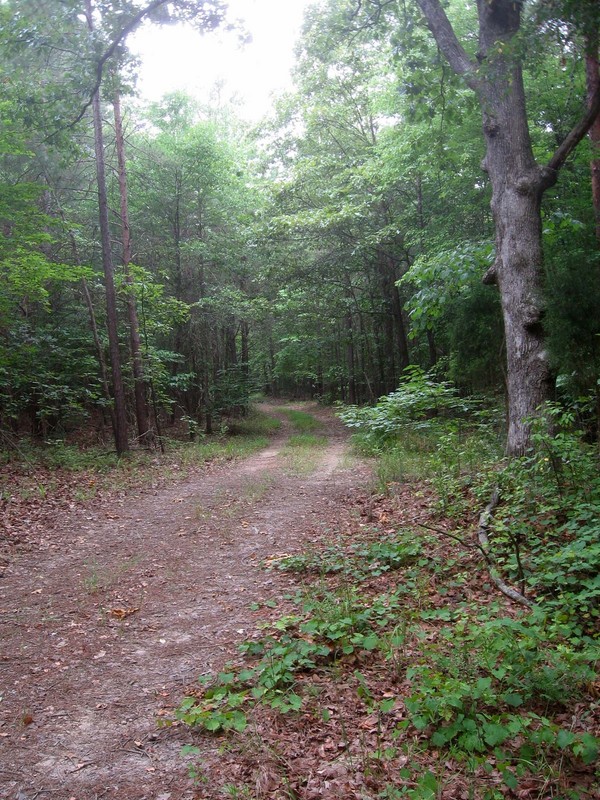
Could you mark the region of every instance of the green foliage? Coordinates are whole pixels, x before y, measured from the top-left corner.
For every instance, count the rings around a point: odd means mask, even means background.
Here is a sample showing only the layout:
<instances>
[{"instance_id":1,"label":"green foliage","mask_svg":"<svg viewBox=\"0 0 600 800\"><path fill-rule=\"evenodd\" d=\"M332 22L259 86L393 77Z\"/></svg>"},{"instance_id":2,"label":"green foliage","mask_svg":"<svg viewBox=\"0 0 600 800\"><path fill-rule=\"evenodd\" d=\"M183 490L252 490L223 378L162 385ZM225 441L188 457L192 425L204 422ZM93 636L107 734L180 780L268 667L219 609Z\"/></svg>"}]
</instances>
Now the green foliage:
<instances>
[{"instance_id":1,"label":"green foliage","mask_svg":"<svg viewBox=\"0 0 600 800\"><path fill-rule=\"evenodd\" d=\"M416 337L428 331L434 332L439 345L444 347L448 360L448 375L458 386L473 390L498 385L503 378L499 370L499 344L503 339L503 333L499 297L496 289L482 284L482 277L494 262L495 252L491 242L465 242L453 249L419 256L402 278L401 285L415 288L407 303L411 324L411 336Z\"/></svg>"},{"instance_id":2,"label":"green foliage","mask_svg":"<svg viewBox=\"0 0 600 800\"><path fill-rule=\"evenodd\" d=\"M480 283L482 276L493 263L495 256L493 244L489 242L477 243L467 242L450 251L446 250L417 258L402 279L402 284L412 284L417 287L408 304L415 336L421 330L433 327L435 322L444 316L446 309L457 296L468 294L475 283Z\"/></svg>"},{"instance_id":3,"label":"green foliage","mask_svg":"<svg viewBox=\"0 0 600 800\"><path fill-rule=\"evenodd\" d=\"M596 310L600 301L600 253L594 241L590 227L556 210L545 222L545 236L547 244L547 313L548 344L554 367L560 377L558 382L561 399L573 402L584 396L595 398L600 374L600 324ZM586 414L588 426L593 429L597 427L594 410Z\"/></svg>"},{"instance_id":4,"label":"green foliage","mask_svg":"<svg viewBox=\"0 0 600 800\"><path fill-rule=\"evenodd\" d=\"M419 367L408 367L404 373L405 379L396 391L380 399L375 407L362 407L351 406L344 409L338 414L346 426L360 430L362 440L367 442L376 451L390 440L397 439L408 427L412 430L426 430L440 427L438 416L444 413L468 409L470 404L458 397L456 391L449 383L436 381Z\"/></svg>"},{"instance_id":5,"label":"green foliage","mask_svg":"<svg viewBox=\"0 0 600 800\"><path fill-rule=\"evenodd\" d=\"M348 547L338 546L330 546L316 553L309 553L283 557L272 564L278 569L293 572L323 574L342 573L356 580L365 580L408 565L414 562L422 551L422 542L415 539L411 532L405 532L400 535L387 537L381 541L353 544Z\"/></svg>"},{"instance_id":6,"label":"green foliage","mask_svg":"<svg viewBox=\"0 0 600 800\"><path fill-rule=\"evenodd\" d=\"M303 698L295 690L298 674L324 666L353 653L370 652L382 645L381 634L394 623L401 604L400 595L388 594L373 598L362 598L358 592L341 589L337 591L324 591L296 597L300 613L281 618L272 625L272 632L258 639L249 640L240 646L240 651L255 662L252 666L236 671L222 673L205 681L209 687L203 692L200 700L194 697L186 698L177 711L176 718L191 726L199 726L209 731L225 730L229 728L243 729L247 719L239 709L249 710L254 702L259 702L283 713L299 711L303 704Z\"/></svg>"},{"instance_id":7,"label":"green foliage","mask_svg":"<svg viewBox=\"0 0 600 800\"><path fill-rule=\"evenodd\" d=\"M541 611L528 616L503 616L494 602L483 610L468 604L415 611L425 584L419 585L418 572L433 569L440 579L449 565L419 557L419 549L408 531L392 539L326 548L322 553L286 557L275 564L278 568L304 572L334 573L346 577L333 591L321 584L293 597L297 610L263 626L268 633L241 644L248 665L226 668L222 673L200 679L205 688L196 696L185 699L175 718L208 731L244 730L256 702L288 715L304 708L311 694L307 673L351 668L357 695L371 712L386 714L396 705L395 697L378 701L367 677L351 665L372 655L384 659L410 683L410 689L402 701L409 717L396 724L398 738L410 726L421 743L436 750L449 750L451 758L482 766L492 759L506 786L517 790L521 778L537 763L560 757L561 752L590 766L598 758L600 739L581 727L566 727L551 719L562 707L584 693L597 677L598 648L588 639L573 639L572 632ZM383 594L362 594L352 583L375 578L387 569L402 569L401 589ZM388 787L381 797L433 797L439 783L430 772L414 789L401 784ZM405 769L400 777L412 780L414 771Z\"/></svg>"},{"instance_id":8,"label":"green foliage","mask_svg":"<svg viewBox=\"0 0 600 800\"><path fill-rule=\"evenodd\" d=\"M530 619L494 618L483 612L475 622L460 621L452 627L443 627L433 641L423 645L421 663L408 669L407 675L413 686L413 693L405 701L417 730L427 730L429 740L434 747L448 747L469 753L484 753L518 737L529 747L567 748L586 763L591 763L598 757L600 739L586 733L575 733L550 722L545 715L548 708L565 702L583 690L596 677L597 648L588 646L583 649L568 645L542 615Z\"/></svg>"},{"instance_id":9,"label":"green foliage","mask_svg":"<svg viewBox=\"0 0 600 800\"><path fill-rule=\"evenodd\" d=\"M506 573L514 581L521 581L557 619L584 630L597 631L600 612L600 484L597 449L583 442L580 431L573 430L575 413L550 404L546 410L546 419L550 419L555 431L553 435L548 433L545 420L535 421L532 439L535 447L531 454L512 461L497 476L501 491L502 503L495 515L492 525L495 549Z\"/></svg>"},{"instance_id":10,"label":"green foliage","mask_svg":"<svg viewBox=\"0 0 600 800\"><path fill-rule=\"evenodd\" d=\"M531 453L506 463L501 461L501 444L495 412L479 411L466 418L435 418L409 425L387 400L373 409L352 409L343 413L352 425L363 424L365 431L359 437L359 446L368 452L378 454L378 473L381 490L386 491L408 473L425 479L435 488L443 514L462 520L486 503L494 486L499 486L501 502L491 522L491 537L494 556L507 582L517 586L576 632L595 632L600 618L600 530L597 523L600 513L600 485L597 447L586 443L574 426L578 416L576 409L569 412L556 405L549 405L544 416L534 422ZM410 426L410 432L397 434ZM548 434L548 423L554 432ZM450 407L455 399L450 395Z\"/></svg>"},{"instance_id":11,"label":"green foliage","mask_svg":"<svg viewBox=\"0 0 600 800\"><path fill-rule=\"evenodd\" d=\"M103 406L104 400L97 374L96 362L90 352L87 333L71 320L47 315L45 324L33 325L27 321L13 324L0 338L0 415L6 421L18 421L21 414L28 413L32 423L32 432L44 434L57 433L82 423L92 406Z\"/></svg>"},{"instance_id":12,"label":"green foliage","mask_svg":"<svg viewBox=\"0 0 600 800\"><path fill-rule=\"evenodd\" d=\"M339 416L346 425L359 431L353 438L353 445L364 455L376 456L377 487L384 494L406 478L428 478L436 487L444 513L461 515L460 505L470 503L464 492L471 487L477 488L481 481L481 476L501 457L501 438L498 431L502 426L500 410L492 408L484 408L482 398L460 398L450 383L436 381L417 367L407 370L408 380L395 392L379 401L375 407L343 408Z\"/></svg>"}]
</instances>

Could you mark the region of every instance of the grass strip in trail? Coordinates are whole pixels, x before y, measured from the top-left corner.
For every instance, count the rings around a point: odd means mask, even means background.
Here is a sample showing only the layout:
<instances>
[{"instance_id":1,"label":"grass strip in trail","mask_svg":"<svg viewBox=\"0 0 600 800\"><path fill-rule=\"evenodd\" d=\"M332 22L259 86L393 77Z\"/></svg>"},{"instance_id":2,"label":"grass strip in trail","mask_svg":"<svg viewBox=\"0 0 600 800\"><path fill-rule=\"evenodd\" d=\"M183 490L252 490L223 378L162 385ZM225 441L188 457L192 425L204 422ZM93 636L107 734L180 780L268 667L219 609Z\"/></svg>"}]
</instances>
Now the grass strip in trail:
<instances>
[{"instance_id":1,"label":"grass strip in trail","mask_svg":"<svg viewBox=\"0 0 600 800\"><path fill-rule=\"evenodd\" d=\"M311 474L317 469L321 456L322 451L327 445L328 441L326 437L317 433L323 427L321 422L309 413L294 409L282 409L283 413L289 420L297 433L290 437L282 451L284 462L284 470L291 475L302 476Z\"/></svg>"},{"instance_id":2,"label":"grass strip in trail","mask_svg":"<svg viewBox=\"0 0 600 800\"><path fill-rule=\"evenodd\" d=\"M322 423L309 413L293 409L283 409L282 412L286 416L297 431L304 433L313 432L322 428Z\"/></svg>"},{"instance_id":3,"label":"grass strip in trail","mask_svg":"<svg viewBox=\"0 0 600 800\"><path fill-rule=\"evenodd\" d=\"M301 476L313 473L317 468L323 452L328 443L327 437L310 433L300 433L290 437L282 451L282 456L284 460L284 469L288 474Z\"/></svg>"},{"instance_id":4,"label":"grass strip in trail","mask_svg":"<svg viewBox=\"0 0 600 800\"><path fill-rule=\"evenodd\" d=\"M279 613L260 625L256 635L242 644L238 661L207 677L181 704L175 719L207 734L236 732L223 749L222 773L243 776L234 787L240 797L303 796L309 775L315 796L327 786L346 798L473 798L477 800L501 800L515 792L524 797L588 800L597 796L600 709L595 698L597 646L571 642L553 619L510 609L479 578L477 555L434 533L423 534L394 524L393 515L412 501L407 491L401 501L381 498L369 506L369 514L379 520L370 524L354 519L353 531L307 553L271 560L267 566L310 576L310 584L281 602ZM270 794L256 789L256 763L271 770ZM218 776L205 775L219 797ZM188 757L200 751L187 747Z\"/></svg>"}]
</instances>

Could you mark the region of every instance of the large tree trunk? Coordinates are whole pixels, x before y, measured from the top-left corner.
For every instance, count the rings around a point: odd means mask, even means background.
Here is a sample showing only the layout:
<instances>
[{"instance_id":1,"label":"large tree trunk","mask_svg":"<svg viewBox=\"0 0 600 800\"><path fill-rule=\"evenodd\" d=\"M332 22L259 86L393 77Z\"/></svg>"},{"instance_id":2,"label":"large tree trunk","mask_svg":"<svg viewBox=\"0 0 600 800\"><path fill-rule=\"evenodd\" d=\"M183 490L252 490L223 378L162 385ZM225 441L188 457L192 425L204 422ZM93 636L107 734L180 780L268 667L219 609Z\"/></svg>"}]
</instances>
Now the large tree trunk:
<instances>
[{"instance_id":1,"label":"large tree trunk","mask_svg":"<svg viewBox=\"0 0 600 800\"><path fill-rule=\"evenodd\" d=\"M529 445L529 424L537 409L551 394L550 372L542 328L542 270L543 262L541 216L542 187L539 168L534 158L529 133L522 73L520 65L500 52L489 66L491 73L480 89L479 93L483 116L483 131L486 143L486 154L483 166L489 175L492 187L492 209L496 234L496 261L486 280L496 282L500 290L506 345L509 416L507 448L510 454L522 454ZM518 4L506 2L491 4L478 2L480 21L480 53L485 55L518 32L520 21Z\"/></svg>"},{"instance_id":2,"label":"large tree trunk","mask_svg":"<svg viewBox=\"0 0 600 800\"><path fill-rule=\"evenodd\" d=\"M484 280L496 283L500 290L506 341L508 405L508 454L520 455L530 447L530 421L541 403L550 396L551 380L543 333L541 199L544 191L554 183L566 158L587 132L592 124L600 106L598 93L591 101L589 111L568 135L546 167L539 167L534 158L530 140L521 66L510 42L520 29L522 4L511 0L477 0L479 24L479 50L476 62L472 61L460 44L439 0L417 0L436 42L452 67L478 95L482 111L486 151L484 166L492 184L492 208L496 232L496 261Z\"/></svg>"}]
</instances>

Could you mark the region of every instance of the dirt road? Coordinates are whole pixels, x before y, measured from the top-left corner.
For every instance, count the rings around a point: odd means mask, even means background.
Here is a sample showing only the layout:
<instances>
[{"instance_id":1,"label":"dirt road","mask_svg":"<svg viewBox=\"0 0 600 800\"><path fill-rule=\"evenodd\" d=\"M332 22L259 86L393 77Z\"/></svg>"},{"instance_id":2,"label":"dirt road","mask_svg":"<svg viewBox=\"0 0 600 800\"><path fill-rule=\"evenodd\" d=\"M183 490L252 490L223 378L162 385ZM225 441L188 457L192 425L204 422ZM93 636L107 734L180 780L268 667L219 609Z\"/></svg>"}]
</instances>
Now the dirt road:
<instances>
[{"instance_id":1,"label":"dirt road","mask_svg":"<svg viewBox=\"0 0 600 800\"><path fill-rule=\"evenodd\" d=\"M250 604L281 596L289 589L290 577L262 569L260 562L276 553L297 552L336 526L340 507L347 507L368 478L366 467L346 459L346 433L330 413L313 406L303 408L322 420L328 444L319 451L319 464L309 476L288 474L281 451L291 432L286 425L266 450L240 462L227 464L161 490L135 495L114 505L67 514L50 534L47 549L19 555L0 580L0 796L12 800L96 800L184 800L197 796L178 751L190 736L184 728L157 728L157 720L181 698L185 689L202 673L219 667L231 656L261 613L250 610Z\"/></svg>"}]
</instances>

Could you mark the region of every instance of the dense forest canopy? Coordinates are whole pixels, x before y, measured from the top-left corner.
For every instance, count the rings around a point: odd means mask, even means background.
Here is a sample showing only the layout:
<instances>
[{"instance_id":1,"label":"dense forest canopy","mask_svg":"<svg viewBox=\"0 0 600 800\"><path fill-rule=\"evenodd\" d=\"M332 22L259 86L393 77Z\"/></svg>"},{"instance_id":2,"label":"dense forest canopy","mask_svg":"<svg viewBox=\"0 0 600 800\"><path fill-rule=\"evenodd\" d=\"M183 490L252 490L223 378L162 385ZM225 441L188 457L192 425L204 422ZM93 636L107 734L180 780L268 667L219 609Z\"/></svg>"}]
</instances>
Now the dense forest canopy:
<instances>
[{"instance_id":1,"label":"dense forest canopy","mask_svg":"<svg viewBox=\"0 0 600 800\"><path fill-rule=\"evenodd\" d=\"M0 426L45 437L59 436L91 420L113 424L119 452L136 440L152 444L165 425L182 418L191 430L211 430L222 414L243 414L253 392L318 397L352 404L370 402L396 389L407 366L418 365L454 382L462 392L508 397L510 451L520 453L529 443L529 418L540 402L554 396L584 400L592 433L598 394L600 269L599 254L598 6L596 2L479 0L393 2L381 0L321 0L309 7L298 46L294 90L279 99L272 115L254 127L240 121L232 109L201 107L193 98L175 93L149 105L135 95L136 63L127 50L127 37L138 25L187 20L206 33L229 23L223 2L119 2L4 0L0 4L0 377Z\"/></svg>"}]
</instances>

